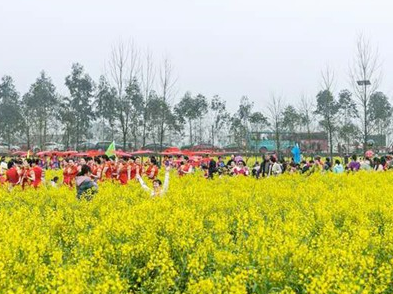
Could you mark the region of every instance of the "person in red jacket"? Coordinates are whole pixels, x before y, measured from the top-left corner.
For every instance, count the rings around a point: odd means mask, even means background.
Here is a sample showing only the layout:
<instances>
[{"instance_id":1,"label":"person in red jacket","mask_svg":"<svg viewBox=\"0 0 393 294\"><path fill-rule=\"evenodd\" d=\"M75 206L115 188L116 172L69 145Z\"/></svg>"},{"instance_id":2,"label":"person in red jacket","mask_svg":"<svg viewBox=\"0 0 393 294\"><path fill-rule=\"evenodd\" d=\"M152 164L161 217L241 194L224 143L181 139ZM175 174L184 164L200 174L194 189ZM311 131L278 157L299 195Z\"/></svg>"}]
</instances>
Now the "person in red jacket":
<instances>
[{"instance_id":1,"label":"person in red jacket","mask_svg":"<svg viewBox=\"0 0 393 294\"><path fill-rule=\"evenodd\" d=\"M184 176L184 175L193 173L193 168L191 164L188 159L188 157L185 157L186 162L184 161L183 160L180 164L180 168L179 166L178 171L179 176Z\"/></svg>"},{"instance_id":2,"label":"person in red jacket","mask_svg":"<svg viewBox=\"0 0 393 294\"><path fill-rule=\"evenodd\" d=\"M66 158L63 170L63 184L71 187L71 183L72 165L72 160Z\"/></svg>"},{"instance_id":3,"label":"person in red jacket","mask_svg":"<svg viewBox=\"0 0 393 294\"><path fill-rule=\"evenodd\" d=\"M98 174L98 165L95 160L91 157L87 157L86 160L87 163L86 163L89 167L91 171L90 175L93 181L97 181L98 177L97 172Z\"/></svg>"},{"instance_id":4,"label":"person in red jacket","mask_svg":"<svg viewBox=\"0 0 393 294\"><path fill-rule=\"evenodd\" d=\"M101 162L100 158L96 157L93 161L91 165L91 174L92 180L96 182L99 180L101 180L102 169Z\"/></svg>"},{"instance_id":5,"label":"person in red jacket","mask_svg":"<svg viewBox=\"0 0 393 294\"><path fill-rule=\"evenodd\" d=\"M138 167L136 163L135 164L135 159L137 159L133 156L129 159L130 171L130 180L135 180L137 175L137 169Z\"/></svg>"},{"instance_id":6,"label":"person in red jacket","mask_svg":"<svg viewBox=\"0 0 393 294\"><path fill-rule=\"evenodd\" d=\"M44 179L44 173L42 169L39 165L39 160L37 159L32 161L32 167L30 170L30 177L32 185L35 189L37 189Z\"/></svg>"},{"instance_id":7,"label":"person in red jacket","mask_svg":"<svg viewBox=\"0 0 393 294\"><path fill-rule=\"evenodd\" d=\"M119 162L118 170L117 174L117 178L120 182L122 185L126 185L129 179L129 171L130 167L128 163L127 163L125 159L121 159Z\"/></svg>"},{"instance_id":8,"label":"person in red jacket","mask_svg":"<svg viewBox=\"0 0 393 294\"><path fill-rule=\"evenodd\" d=\"M108 156L107 155L103 155L102 157L103 163L102 174L101 178L105 180L113 179L112 178L113 171L112 168L112 164Z\"/></svg>"},{"instance_id":9,"label":"person in red jacket","mask_svg":"<svg viewBox=\"0 0 393 294\"><path fill-rule=\"evenodd\" d=\"M66 164L63 170L63 177L64 175L63 183L71 188L73 187L73 183L78 172L78 169L73 160L69 159L67 161L66 159Z\"/></svg>"},{"instance_id":10,"label":"person in red jacket","mask_svg":"<svg viewBox=\"0 0 393 294\"><path fill-rule=\"evenodd\" d=\"M146 161L147 168L145 172L146 176L151 180L155 180L157 178L159 169L158 170L157 162L156 158L153 156Z\"/></svg>"},{"instance_id":11,"label":"person in red jacket","mask_svg":"<svg viewBox=\"0 0 393 294\"><path fill-rule=\"evenodd\" d=\"M19 165L22 163L12 160L8 162L7 166L8 168L6 172L6 181L9 183L10 187L11 188L19 184L20 182L21 176L21 172L18 165Z\"/></svg>"}]
</instances>

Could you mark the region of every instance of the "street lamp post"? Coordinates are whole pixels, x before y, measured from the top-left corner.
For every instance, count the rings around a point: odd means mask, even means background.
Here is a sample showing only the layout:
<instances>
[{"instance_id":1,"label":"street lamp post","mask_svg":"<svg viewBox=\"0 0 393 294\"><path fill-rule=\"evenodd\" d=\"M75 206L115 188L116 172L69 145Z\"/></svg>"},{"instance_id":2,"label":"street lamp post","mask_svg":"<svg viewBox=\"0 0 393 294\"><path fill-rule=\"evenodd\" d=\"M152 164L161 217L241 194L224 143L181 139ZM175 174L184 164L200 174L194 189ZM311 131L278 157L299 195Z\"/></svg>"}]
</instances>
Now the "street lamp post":
<instances>
[{"instance_id":1,"label":"street lamp post","mask_svg":"<svg viewBox=\"0 0 393 294\"><path fill-rule=\"evenodd\" d=\"M366 105L363 105L364 111L364 136L363 151L365 152L367 148L368 135L367 128L368 127L367 124L368 123L367 118L367 104L366 106L367 100L367 86L371 85L371 84L370 80L360 80L356 83L360 86L364 86L364 104Z\"/></svg>"}]
</instances>

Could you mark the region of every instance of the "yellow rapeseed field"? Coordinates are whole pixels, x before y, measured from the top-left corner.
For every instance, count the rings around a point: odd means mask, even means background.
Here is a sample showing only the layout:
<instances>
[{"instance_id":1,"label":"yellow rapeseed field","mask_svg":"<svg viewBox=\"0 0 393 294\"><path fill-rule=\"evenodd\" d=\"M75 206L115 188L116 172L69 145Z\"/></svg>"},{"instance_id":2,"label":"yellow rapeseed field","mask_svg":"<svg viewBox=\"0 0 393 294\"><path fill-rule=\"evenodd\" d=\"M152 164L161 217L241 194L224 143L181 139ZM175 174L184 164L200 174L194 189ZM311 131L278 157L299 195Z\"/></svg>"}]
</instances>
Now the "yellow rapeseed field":
<instances>
[{"instance_id":1,"label":"yellow rapeseed field","mask_svg":"<svg viewBox=\"0 0 393 294\"><path fill-rule=\"evenodd\" d=\"M393 173L361 173L356 174L303 176L293 175L257 180L250 178L223 178L210 181L203 179L200 174L180 179L172 173L168 194L160 198L152 198L136 182L125 186L109 183L101 184L99 193L90 201L77 201L74 191L64 187L57 189L51 187L24 191L16 189L10 193L0 188L0 293L262 293L393 293Z\"/></svg>"}]
</instances>

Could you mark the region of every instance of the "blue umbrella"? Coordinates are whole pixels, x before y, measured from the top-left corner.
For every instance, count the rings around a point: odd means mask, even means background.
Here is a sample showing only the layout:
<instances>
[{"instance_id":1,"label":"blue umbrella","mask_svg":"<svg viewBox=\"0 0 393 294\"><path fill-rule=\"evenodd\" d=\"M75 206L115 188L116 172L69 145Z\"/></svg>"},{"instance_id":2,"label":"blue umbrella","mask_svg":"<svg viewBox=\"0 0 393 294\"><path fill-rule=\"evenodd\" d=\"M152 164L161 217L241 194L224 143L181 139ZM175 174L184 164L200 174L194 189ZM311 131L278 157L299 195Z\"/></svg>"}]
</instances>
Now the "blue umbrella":
<instances>
[{"instance_id":1,"label":"blue umbrella","mask_svg":"<svg viewBox=\"0 0 393 294\"><path fill-rule=\"evenodd\" d=\"M292 149L291 152L293 154L294 162L297 164L299 164L301 160L301 152L299 147L297 143Z\"/></svg>"}]
</instances>

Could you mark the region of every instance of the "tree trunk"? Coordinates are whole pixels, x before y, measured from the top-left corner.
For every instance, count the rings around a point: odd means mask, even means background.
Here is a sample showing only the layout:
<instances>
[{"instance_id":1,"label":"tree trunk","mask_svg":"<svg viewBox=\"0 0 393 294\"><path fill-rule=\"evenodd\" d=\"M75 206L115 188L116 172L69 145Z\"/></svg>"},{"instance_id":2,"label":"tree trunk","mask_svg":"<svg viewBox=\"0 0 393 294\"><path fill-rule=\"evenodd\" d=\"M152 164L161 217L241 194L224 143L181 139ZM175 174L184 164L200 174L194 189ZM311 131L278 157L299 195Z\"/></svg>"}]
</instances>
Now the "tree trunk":
<instances>
[{"instance_id":1,"label":"tree trunk","mask_svg":"<svg viewBox=\"0 0 393 294\"><path fill-rule=\"evenodd\" d=\"M42 133L42 121L43 120L39 119L39 145L41 150L43 150L43 146Z\"/></svg>"},{"instance_id":2,"label":"tree trunk","mask_svg":"<svg viewBox=\"0 0 393 294\"><path fill-rule=\"evenodd\" d=\"M101 126L102 130L101 139L102 141L106 140L104 138L104 117L102 117L101 122Z\"/></svg>"},{"instance_id":3,"label":"tree trunk","mask_svg":"<svg viewBox=\"0 0 393 294\"><path fill-rule=\"evenodd\" d=\"M281 158L280 157L280 146L279 129L279 124L280 123L276 122L275 135L276 143L276 147L277 159Z\"/></svg>"},{"instance_id":4,"label":"tree trunk","mask_svg":"<svg viewBox=\"0 0 393 294\"><path fill-rule=\"evenodd\" d=\"M79 143L79 139L80 127L79 119L77 119L77 120L76 134L75 139L76 137L75 148L76 150Z\"/></svg>"},{"instance_id":5,"label":"tree trunk","mask_svg":"<svg viewBox=\"0 0 393 294\"><path fill-rule=\"evenodd\" d=\"M147 124L146 124L147 119L146 108L144 111L143 118L143 122L142 139L142 146L145 146L146 142L146 130Z\"/></svg>"},{"instance_id":6,"label":"tree trunk","mask_svg":"<svg viewBox=\"0 0 393 294\"><path fill-rule=\"evenodd\" d=\"M368 126L367 111L368 113L367 104L367 91L366 93L367 87L365 83L364 88L364 101L363 105L364 111L364 142L363 151L366 152L367 150L368 130Z\"/></svg>"},{"instance_id":7,"label":"tree trunk","mask_svg":"<svg viewBox=\"0 0 393 294\"><path fill-rule=\"evenodd\" d=\"M45 119L43 129L43 142L46 143L47 131L47 122Z\"/></svg>"},{"instance_id":8,"label":"tree trunk","mask_svg":"<svg viewBox=\"0 0 393 294\"><path fill-rule=\"evenodd\" d=\"M211 140L213 147L215 142L214 137L214 125L211 126L211 130L212 134L211 132L211 137L212 139Z\"/></svg>"},{"instance_id":9,"label":"tree trunk","mask_svg":"<svg viewBox=\"0 0 393 294\"><path fill-rule=\"evenodd\" d=\"M202 120L200 115L199 122L199 143L203 142L202 141Z\"/></svg>"},{"instance_id":10,"label":"tree trunk","mask_svg":"<svg viewBox=\"0 0 393 294\"><path fill-rule=\"evenodd\" d=\"M27 146L28 150L30 150L30 128L28 124L26 127Z\"/></svg>"},{"instance_id":11,"label":"tree trunk","mask_svg":"<svg viewBox=\"0 0 393 294\"><path fill-rule=\"evenodd\" d=\"M123 132L123 151L127 150L126 149L127 132L126 134L126 132Z\"/></svg>"},{"instance_id":12,"label":"tree trunk","mask_svg":"<svg viewBox=\"0 0 393 294\"><path fill-rule=\"evenodd\" d=\"M11 143L11 132L8 132L7 135L8 145L8 149L10 149Z\"/></svg>"},{"instance_id":13,"label":"tree trunk","mask_svg":"<svg viewBox=\"0 0 393 294\"><path fill-rule=\"evenodd\" d=\"M190 141L190 145L194 144L193 143L192 130L192 122L193 121L189 120L189 129Z\"/></svg>"},{"instance_id":14,"label":"tree trunk","mask_svg":"<svg viewBox=\"0 0 393 294\"><path fill-rule=\"evenodd\" d=\"M308 145L307 149L311 149L311 135L310 126L308 122L307 127L307 131L308 141Z\"/></svg>"},{"instance_id":15,"label":"tree trunk","mask_svg":"<svg viewBox=\"0 0 393 294\"><path fill-rule=\"evenodd\" d=\"M162 120L160 126L159 134L160 148L160 154L159 161L161 164L162 159L162 155L161 154L163 148L164 132L165 134L164 125L165 115L163 112L162 116Z\"/></svg>"},{"instance_id":16,"label":"tree trunk","mask_svg":"<svg viewBox=\"0 0 393 294\"><path fill-rule=\"evenodd\" d=\"M331 127L329 127L329 145L330 159L332 162L333 158L333 133Z\"/></svg>"}]
</instances>

